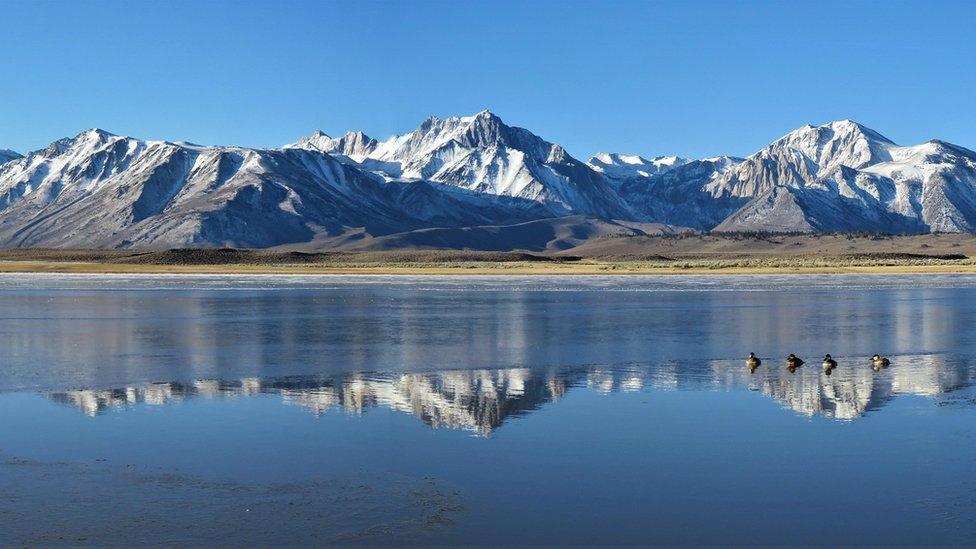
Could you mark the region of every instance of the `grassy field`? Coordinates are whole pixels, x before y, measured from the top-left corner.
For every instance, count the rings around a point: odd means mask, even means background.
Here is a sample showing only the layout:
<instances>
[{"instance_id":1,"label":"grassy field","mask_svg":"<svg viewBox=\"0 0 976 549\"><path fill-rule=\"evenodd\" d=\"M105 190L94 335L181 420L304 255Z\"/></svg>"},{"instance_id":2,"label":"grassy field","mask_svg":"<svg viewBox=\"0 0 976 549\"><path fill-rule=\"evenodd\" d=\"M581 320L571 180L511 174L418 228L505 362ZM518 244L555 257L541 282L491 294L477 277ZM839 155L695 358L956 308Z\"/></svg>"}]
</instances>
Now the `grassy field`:
<instances>
[{"instance_id":1,"label":"grassy field","mask_svg":"<svg viewBox=\"0 0 976 549\"><path fill-rule=\"evenodd\" d=\"M22 249L0 250L0 272L105 273L298 274L703 274L820 273L976 273L976 259L959 251L960 245L952 245L952 254L937 249L929 253L877 251L871 240L861 244L864 249L845 249L845 253L812 252L798 249L767 251L757 244L750 254L739 239L731 241L734 250L717 250L715 241L706 241L707 253L686 245L687 251L666 256L655 253L630 253L617 256L580 257L564 253L491 252L420 250L374 252L328 252L316 253L287 251L216 249L196 249L145 251L119 250L48 250ZM886 248L897 248L897 243L887 242Z\"/></svg>"}]
</instances>

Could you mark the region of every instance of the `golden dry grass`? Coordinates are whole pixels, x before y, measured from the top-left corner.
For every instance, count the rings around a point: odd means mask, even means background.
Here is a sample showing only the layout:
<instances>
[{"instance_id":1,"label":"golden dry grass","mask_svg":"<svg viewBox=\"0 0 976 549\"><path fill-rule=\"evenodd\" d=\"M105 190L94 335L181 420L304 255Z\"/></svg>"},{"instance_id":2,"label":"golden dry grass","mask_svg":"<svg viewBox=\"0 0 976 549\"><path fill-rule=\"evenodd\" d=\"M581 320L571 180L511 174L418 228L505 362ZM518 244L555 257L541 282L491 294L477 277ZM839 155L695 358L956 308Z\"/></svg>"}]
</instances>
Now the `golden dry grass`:
<instances>
[{"instance_id":1,"label":"golden dry grass","mask_svg":"<svg viewBox=\"0 0 976 549\"><path fill-rule=\"evenodd\" d=\"M137 263L133 264L80 261L0 261L0 272L11 272L118 274L359 274L502 275L589 275L612 274L781 274L786 273L809 274L846 273L877 274L916 273L976 273L976 263L969 261L922 262L832 261L825 259L805 261L764 258L760 260L709 260L642 262L621 262L590 260L574 262L460 262L406 263L286 264L237 264L193 265Z\"/></svg>"},{"instance_id":2,"label":"golden dry grass","mask_svg":"<svg viewBox=\"0 0 976 549\"><path fill-rule=\"evenodd\" d=\"M741 238L709 235L683 238L647 238L620 246L614 243L613 255L604 246L600 254L586 255L584 247L558 252L496 252L457 250L395 250L366 252L216 249L116 250L0 249L0 272L106 273L293 274L569 274L744 274L777 273L976 273L976 238L972 235L931 235L892 237L857 237L836 235Z\"/></svg>"}]
</instances>

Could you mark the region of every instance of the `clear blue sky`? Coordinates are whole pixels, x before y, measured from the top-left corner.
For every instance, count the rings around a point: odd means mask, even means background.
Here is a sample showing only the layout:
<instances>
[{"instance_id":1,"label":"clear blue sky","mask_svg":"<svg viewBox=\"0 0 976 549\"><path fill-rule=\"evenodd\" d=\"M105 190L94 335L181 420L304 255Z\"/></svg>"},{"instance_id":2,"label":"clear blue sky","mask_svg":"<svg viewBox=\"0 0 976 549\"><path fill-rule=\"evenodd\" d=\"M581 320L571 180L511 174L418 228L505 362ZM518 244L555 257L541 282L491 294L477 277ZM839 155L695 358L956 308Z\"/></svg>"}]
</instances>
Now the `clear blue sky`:
<instances>
[{"instance_id":1,"label":"clear blue sky","mask_svg":"<svg viewBox=\"0 0 976 549\"><path fill-rule=\"evenodd\" d=\"M746 155L797 126L851 117L904 144L939 138L976 149L976 7L973 3L873 2L530 2L233 2L199 1L59 2L11 0L0 4L4 22L0 37L0 147L28 151L90 127L146 138L255 146L278 146L319 128L331 134L359 128L378 138L411 130L427 115L469 114L489 107L510 124L526 127L583 158L601 150L637 153L703 156L724 153Z\"/></svg>"}]
</instances>

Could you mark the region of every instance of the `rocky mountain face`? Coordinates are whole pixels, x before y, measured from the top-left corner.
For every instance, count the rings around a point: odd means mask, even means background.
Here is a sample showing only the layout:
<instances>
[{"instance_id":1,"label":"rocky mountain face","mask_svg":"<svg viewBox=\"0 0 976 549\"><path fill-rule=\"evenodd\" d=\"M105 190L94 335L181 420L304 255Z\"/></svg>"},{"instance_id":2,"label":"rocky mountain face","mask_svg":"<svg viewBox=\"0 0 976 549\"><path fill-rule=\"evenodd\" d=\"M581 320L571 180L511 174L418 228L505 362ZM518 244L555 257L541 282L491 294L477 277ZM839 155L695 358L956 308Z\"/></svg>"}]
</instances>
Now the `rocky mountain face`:
<instances>
[{"instance_id":1,"label":"rocky mountain face","mask_svg":"<svg viewBox=\"0 0 976 549\"><path fill-rule=\"evenodd\" d=\"M572 157L561 147L543 140L525 129L507 126L495 115L487 110L469 117L428 118L415 131L380 142L359 133L351 132L333 140L320 131L285 148L309 149L334 154L349 165L379 174L387 178L432 181L483 194L516 198L533 207L541 205L551 217L581 213L609 219L633 217L605 179L588 166Z\"/></svg>"},{"instance_id":2,"label":"rocky mountain face","mask_svg":"<svg viewBox=\"0 0 976 549\"><path fill-rule=\"evenodd\" d=\"M974 232L976 226L976 152L937 141L906 147L899 147L879 134L848 120L817 127L808 126L799 129L776 141L709 184L708 188L714 197L748 197L749 201L717 226L717 230L747 230L825 232L869 231L899 233L938 232Z\"/></svg>"},{"instance_id":3,"label":"rocky mountain face","mask_svg":"<svg viewBox=\"0 0 976 549\"><path fill-rule=\"evenodd\" d=\"M662 156L653 158L649 160L637 155L630 155L615 153L599 153L588 161L588 165L595 171L614 181L623 181L637 177L651 177L665 172L682 165L689 163L689 159L682 158L675 156Z\"/></svg>"},{"instance_id":4,"label":"rocky mountain face","mask_svg":"<svg viewBox=\"0 0 976 549\"><path fill-rule=\"evenodd\" d=\"M652 158L603 152L585 163L525 129L509 126L488 110L471 116L427 119L412 132L379 141L357 131L333 139L320 131L282 148L207 147L179 142L145 141L92 129L23 156L0 150L0 245L10 247L136 247L221 246L266 247L289 244L326 247L335 242L434 242L449 247L492 249L518 230L532 230L554 242L577 242L591 235L606 237L617 229L595 230L594 219L630 223L651 223L665 231L678 227L720 231L885 232L976 232L976 152L937 140L905 148L850 120L799 128L745 159L724 156L697 160L666 156ZM564 217L569 221L545 227L531 222ZM431 233L431 229L459 229L483 226L483 230Z\"/></svg>"},{"instance_id":5,"label":"rocky mountain face","mask_svg":"<svg viewBox=\"0 0 976 549\"><path fill-rule=\"evenodd\" d=\"M430 181L387 182L372 173L347 166L329 154L294 148L261 150L227 147L202 147L183 143L153 142L118 136L91 129L73 138L59 140L46 148L0 166L0 243L9 247L127 247L221 246L266 247L350 233L386 234L434 226L461 226L523 221L547 216L538 204L501 197L491 197L461 189L445 190Z\"/></svg>"},{"instance_id":6,"label":"rocky mountain face","mask_svg":"<svg viewBox=\"0 0 976 549\"><path fill-rule=\"evenodd\" d=\"M4 149L0 149L0 165L7 162L21 157L21 155L12 150Z\"/></svg>"},{"instance_id":7,"label":"rocky mountain face","mask_svg":"<svg viewBox=\"0 0 976 549\"><path fill-rule=\"evenodd\" d=\"M701 230L710 230L749 201L746 197L713 194L708 186L743 161L738 158L724 156L715 158L691 161L653 175L632 177L623 181L618 189L619 193L635 212L643 219Z\"/></svg>"}]
</instances>

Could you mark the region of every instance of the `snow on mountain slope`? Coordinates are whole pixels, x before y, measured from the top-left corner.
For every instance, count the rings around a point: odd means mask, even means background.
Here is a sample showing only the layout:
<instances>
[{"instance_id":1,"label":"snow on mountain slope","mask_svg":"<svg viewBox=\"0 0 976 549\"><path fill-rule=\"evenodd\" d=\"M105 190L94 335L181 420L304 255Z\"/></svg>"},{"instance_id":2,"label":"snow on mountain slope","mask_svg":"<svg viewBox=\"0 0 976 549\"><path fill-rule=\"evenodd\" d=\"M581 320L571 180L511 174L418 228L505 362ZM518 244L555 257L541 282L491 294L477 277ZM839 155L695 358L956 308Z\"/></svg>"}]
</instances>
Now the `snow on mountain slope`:
<instances>
[{"instance_id":1,"label":"snow on mountain slope","mask_svg":"<svg viewBox=\"0 0 976 549\"><path fill-rule=\"evenodd\" d=\"M58 140L47 148L0 166L0 244L7 246L51 246L76 247L229 245L253 247L308 241L321 234L340 234L354 228L378 235L436 225L458 226L496 222L517 222L541 216L530 207L452 189L446 192L427 182L389 184L370 174L351 168L320 152L298 149L248 149L232 147L202 147L116 136L100 130L88 130L74 138Z\"/></svg>"},{"instance_id":2,"label":"snow on mountain slope","mask_svg":"<svg viewBox=\"0 0 976 549\"><path fill-rule=\"evenodd\" d=\"M799 128L745 159L725 157L697 160L668 157L653 158L604 153L583 164L561 148L484 111L468 117L430 118L412 132L380 142L356 131L335 139L319 131L279 150L203 146L118 136L96 129L56 141L44 149L0 163L0 246L101 247L243 246L262 247L288 244L395 245L411 244L505 248L505 238L528 245L560 246L601 235L593 221L544 221L550 218L576 216L726 231L791 231L976 232L976 152L938 140L903 148L870 129L848 120ZM528 240L512 236L522 230L535 232Z\"/></svg>"},{"instance_id":3,"label":"snow on mountain slope","mask_svg":"<svg viewBox=\"0 0 976 549\"><path fill-rule=\"evenodd\" d=\"M562 147L548 142L522 128L507 126L494 114L486 110L471 116L443 118L429 117L413 132L378 142L361 134L349 133L342 138L332 139L319 132L286 147L313 149L337 155L353 165L391 179L424 180L434 181L485 194L518 198L543 205L553 216L583 213L610 218L632 215L613 191L609 182L588 166L569 155Z\"/></svg>"},{"instance_id":4,"label":"snow on mountain slope","mask_svg":"<svg viewBox=\"0 0 976 549\"><path fill-rule=\"evenodd\" d=\"M881 134L849 119L796 129L744 160L728 157L693 161L676 157L659 157L649 160L639 156L601 152L583 166L557 146L544 141L524 129L507 127L489 111L471 117L430 118L412 133L378 142L356 132L335 140L319 133L292 145L336 154L348 163L389 178L428 179L486 194L520 197L543 205L553 215L584 213L605 217L658 222L709 230L717 227L723 230L872 231L904 232L976 230L973 187L964 154L947 152L953 146L899 147ZM602 176L603 183L594 180L594 175Z\"/></svg>"},{"instance_id":5,"label":"snow on mountain slope","mask_svg":"<svg viewBox=\"0 0 976 549\"><path fill-rule=\"evenodd\" d=\"M801 152L824 170L830 170L837 166L842 165L854 168L859 168L882 161L891 160L891 155L889 151L895 144L882 135L851 120L841 120L818 126L807 125L792 132L769 145L768 149L791 149Z\"/></svg>"},{"instance_id":6,"label":"snow on mountain slope","mask_svg":"<svg viewBox=\"0 0 976 549\"><path fill-rule=\"evenodd\" d=\"M706 230L713 228L748 200L739 197L729 196L714 196L707 190L708 184L722 176L744 161L738 158L725 156L708 159L690 161L650 177L638 176L624 180L619 188L620 195L641 218L657 222Z\"/></svg>"},{"instance_id":7,"label":"snow on mountain slope","mask_svg":"<svg viewBox=\"0 0 976 549\"><path fill-rule=\"evenodd\" d=\"M316 150L327 153L346 156L355 162L362 162L378 143L361 132L349 132L339 138L333 138L317 129L311 136L305 137L293 144L285 146L288 148L298 148Z\"/></svg>"},{"instance_id":8,"label":"snow on mountain slope","mask_svg":"<svg viewBox=\"0 0 976 549\"><path fill-rule=\"evenodd\" d=\"M675 156L658 156L649 160L637 155L628 155L616 153L599 153L586 162L592 169L612 180L621 181L635 177L649 177L660 174L687 163L691 160Z\"/></svg>"},{"instance_id":9,"label":"snow on mountain slope","mask_svg":"<svg viewBox=\"0 0 976 549\"><path fill-rule=\"evenodd\" d=\"M717 230L786 230L831 232L854 231L905 232L971 232L976 230L976 178L973 151L936 141L912 147L899 147L878 133L847 120L817 127L805 126L772 143L723 176L709 183L706 189L717 199L736 197L750 201L718 226Z\"/></svg>"},{"instance_id":10,"label":"snow on mountain slope","mask_svg":"<svg viewBox=\"0 0 976 549\"><path fill-rule=\"evenodd\" d=\"M775 141L747 159L724 177L712 183L709 190L716 196L724 194L742 197L756 197L776 185L800 187L812 182L839 166L859 168L875 163L891 159L890 150L895 145L879 134L849 120L843 120L816 127L808 125L798 129Z\"/></svg>"}]
</instances>

